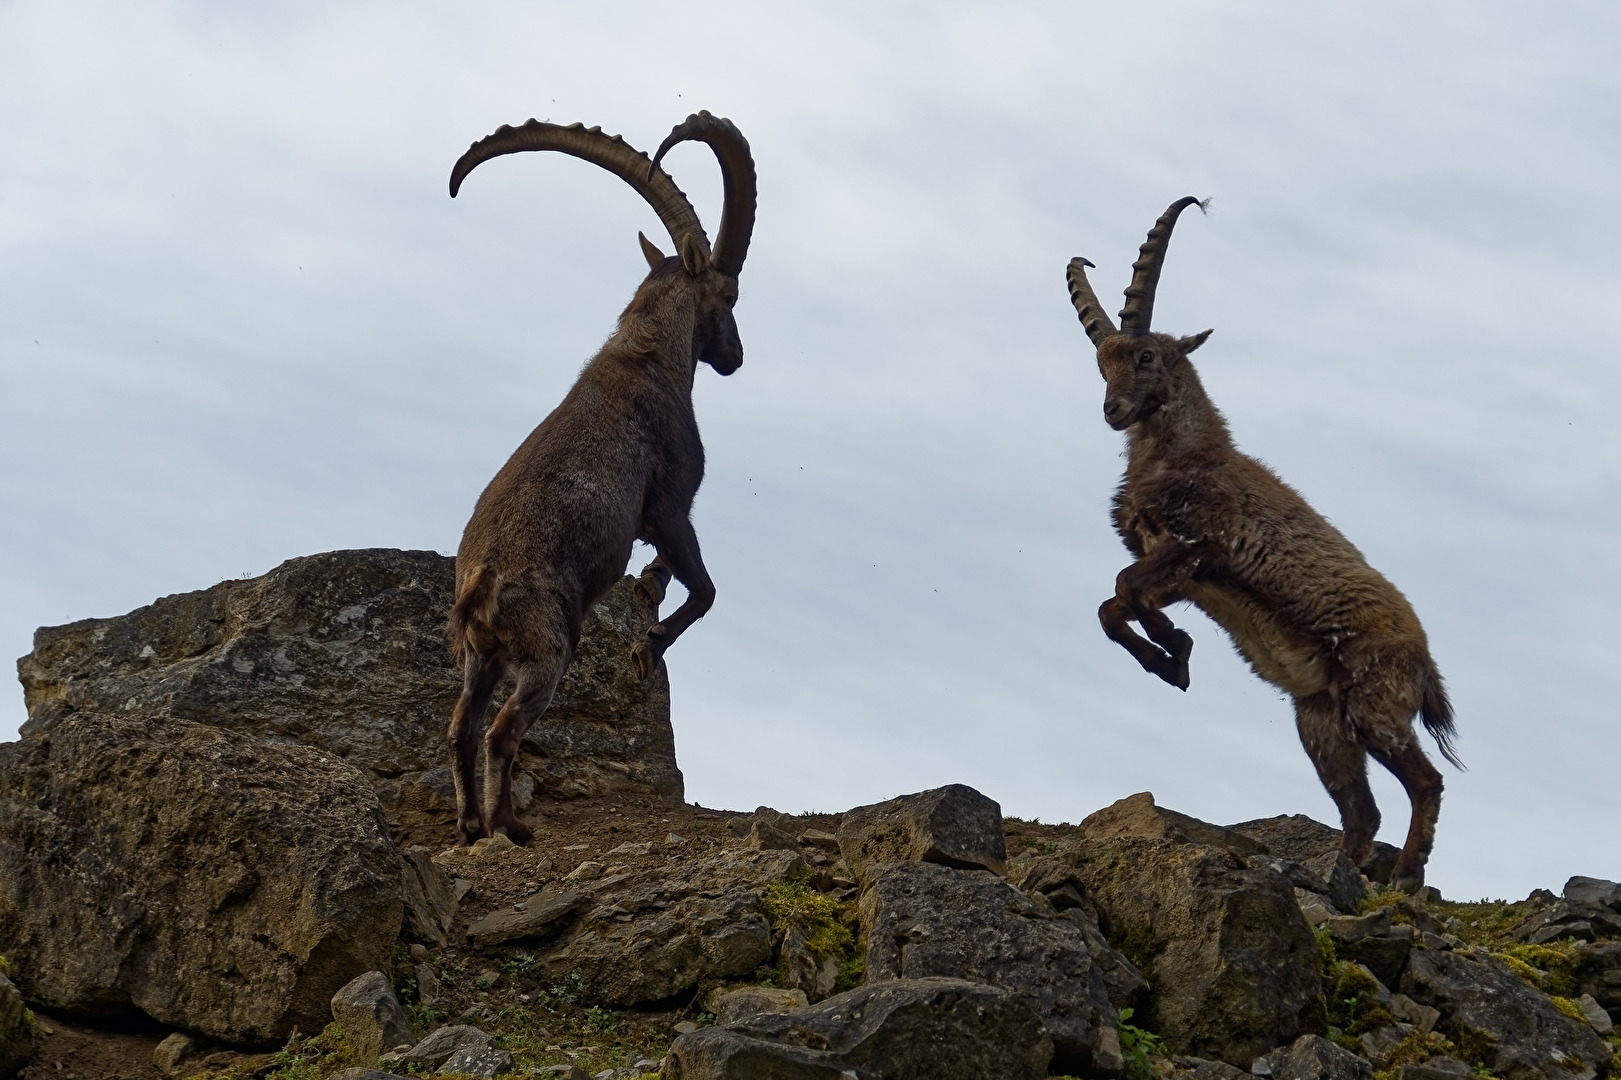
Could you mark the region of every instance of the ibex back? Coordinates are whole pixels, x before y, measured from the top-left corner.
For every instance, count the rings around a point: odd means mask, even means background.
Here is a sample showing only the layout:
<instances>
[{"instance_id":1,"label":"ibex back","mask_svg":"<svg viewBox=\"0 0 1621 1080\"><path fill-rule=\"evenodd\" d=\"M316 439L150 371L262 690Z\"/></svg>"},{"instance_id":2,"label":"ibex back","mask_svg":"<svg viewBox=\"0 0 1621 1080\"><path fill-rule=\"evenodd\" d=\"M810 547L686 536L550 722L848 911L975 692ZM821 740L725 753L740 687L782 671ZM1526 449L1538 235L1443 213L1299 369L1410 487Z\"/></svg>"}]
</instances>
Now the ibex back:
<instances>
[{"instance_id":1,"label":"ibex back","mask_svg":"<svg viewBox=\"0 0 1621 1080\"><path fill-rule=\"evenodd\" d=\"M1117 576L1114 595L1099 608L1103 629L1148 671L1186 691L1192 638L1174 625L1161 608L1190 600L1222 627L1257 674L1293 696L1300 739L1343 819L1342 847L1360 865L1367 860L1381 819L1366 776L1369 753L1399 779L1412 802L1411 824L1391 882L1411 892L1423 884L1444 782L1419 745L1412 721L1416 712L1454 765L1452 712L1420 622L1406 598L1339 532L1266 466L1235 449L1224 419L1207 395L1188 357L1211 333L1178 338L1150 331L1155 289L1177 215L1198 200L1184 197L1164 212L1141 249L1117 330L1086 280L1087 259L1072 259L1067 272L1071 297L1094 347L1106 387L1104 417L1113 429L1128 431L1128 465L1112 506L1115 528L1136 560ZM1129 625L1139 623L1147 641Z\"/></svg>"},{"instance_id":2,"label":"ibex back","mask_svg":"<svg viewBox=\"0 0 1621 1080\"><path fill-rule=\"evenodd\" d=\"M449 726L460 835L466 844L497 831L522 844L532 832L516 815L512 801L512 769L523 734L545 711L578 643L584 615L625 571L635 540L646 541L658 552L637 583L659 603L672 574L689 592L679 609L651 627L630 656L638 676L646 680L676 638L711 607L715 594L689 516L703 475L704 457L691 399L699 360L728 376L743 363L743 350L732 310L754 222L756 181L748 144L732 122L701 112L675 128L653 158L598 130L530 121L517 129L504 126L471 147L455 165L449 186L453 198L470 170L491 157L529 150L556 150L595 163L629 183L659 214L677 253L667 258L643 236L639 238L650 269L612 334L559 405L530 434L480 495L457 552L457 598L449 619L450 642L464 663L464 688ZM719 158L725 187L721 224L712 252L694 209L657 162L684 139L707 142ZM485 734L484 793L480 804L475 769L480 729L498 683L511 670L516 686Z\"/></svg>"}]
</instances>

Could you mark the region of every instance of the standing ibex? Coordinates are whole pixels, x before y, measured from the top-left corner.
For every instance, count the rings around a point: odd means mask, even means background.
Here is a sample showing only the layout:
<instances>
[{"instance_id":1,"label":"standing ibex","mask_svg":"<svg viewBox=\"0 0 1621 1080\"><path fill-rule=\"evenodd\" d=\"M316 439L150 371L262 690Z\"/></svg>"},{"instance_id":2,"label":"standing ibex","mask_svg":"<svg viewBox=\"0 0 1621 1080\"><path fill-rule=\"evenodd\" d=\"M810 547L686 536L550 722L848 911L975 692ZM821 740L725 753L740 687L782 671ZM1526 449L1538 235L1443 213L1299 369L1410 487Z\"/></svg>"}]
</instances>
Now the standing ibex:
<instances>
[{"instance_id":1,"label":"standing ibex","mask_svg":"<svg viewBox=\"0 0 1621 1080\"><path fill-rule=\"evenodd\" d=\"M689 517L705 459L691 401L698 361L727 376L738 369L744 357L733 309L755 217L756 177L748 143L732 123L701 111L674 129L652 158L598 129L529 121L518 129L505 126L473 145L455 164L449 184L452 198L471 169L494 156L533 150L560 151L599 165L624 180L648 201L669 233L676 255L667 258L643 236L638 236L651 270L620 317L616 329L561 402L525 440L481 494L457 551L457 596L449 621L450 638L464 665L464 687L449 726L460 833L466 844L499 830L520 844L532 837L512 808L512 768L522 736L546 709L578 642L583 616L624 572L636 539L658 551L638 582L658 603L672 575L688 589L688 599L672 614L651 627L630 658L640 679L652 675L669 644L711 607L715 594ZM685 139L708 143L719 159L725 191L721 222L713 252L693 207L658 164L668 150ZM497 684L509 668L516 685L485 737L484 798L480 809L474 772L479 730Z\"/></svg>"},{"instance_id":2,"label":"standing ibex","mask_svg":"<svg viewBox=\"0 0 1621 1080\"><path fill-rule=\"evenodd\" d=\"M1113 502L1114 527L1137 560L1117 576L1114 595L1098 611L1105 632L1150 672L1186 691L1192 639L1161 611L1168 603L1191 601L1224 628L1256 673L1293 696L1300 739L1343 819L1342 847L1360 865L1367 859L1381 819L1366 777L1368 753L1399 778L1413 804L1409 833L1393 873L1392 884L1412 892L1422 885L1444 783L1417 741L1412 721L1415 712L1454 766L1452 711L1420 622L1405 597L1342 535L1267 467L1235 449L1224 418L1207 395L1188 357L1212 332L1180 338L1149 331L1155 292L1172 229L1180 212L1199 201L1188 196L1172 204L1149 233L1135 264L1118 331L1104 312L1085 275L1086 259L1071 260L1067 275L1071 297L1094 347L1106 387L1104 417L1113 429L1128 431L1128 465ZM1129 627L1139 622L1149 641Z\"/></svg>"}]
</instances>

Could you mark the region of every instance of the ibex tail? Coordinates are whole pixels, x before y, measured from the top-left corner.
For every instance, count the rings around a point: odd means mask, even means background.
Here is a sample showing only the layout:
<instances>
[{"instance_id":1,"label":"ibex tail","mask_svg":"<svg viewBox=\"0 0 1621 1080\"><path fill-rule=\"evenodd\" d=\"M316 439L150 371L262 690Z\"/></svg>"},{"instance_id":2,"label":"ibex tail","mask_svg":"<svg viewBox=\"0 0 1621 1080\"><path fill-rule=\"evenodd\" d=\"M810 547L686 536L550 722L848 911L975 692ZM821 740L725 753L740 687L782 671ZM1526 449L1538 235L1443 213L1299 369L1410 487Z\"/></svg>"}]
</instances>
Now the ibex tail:
<instances>
[{"instance_id":1,"label":"ibex tail","mask_svg":"<svg viewBox=\"0 0 1621 1080\"><path fill-rule=\"evenodd\" d=\"M1441 677L1432 664L1426 676L1420 714L1424 727L1436 741L1441 754L1450 764L1460 769L1464 767L1453 746L1453 740L1456 734L1452 708Z\"/></svg>"},{"instance_id":2,"label":"ibex tail","mask_svg":"<svg viewBox=\"0 0 1621 1080\"><path fill-rule=\"evenodd\" d=\"M488 651L495 645L492 623L498 602L500 583L500 577L483 564L474 567L462 586L448 618L448 635L453 656L459 661L469 644L482 653Z\"/></svg>"}]
</instances>

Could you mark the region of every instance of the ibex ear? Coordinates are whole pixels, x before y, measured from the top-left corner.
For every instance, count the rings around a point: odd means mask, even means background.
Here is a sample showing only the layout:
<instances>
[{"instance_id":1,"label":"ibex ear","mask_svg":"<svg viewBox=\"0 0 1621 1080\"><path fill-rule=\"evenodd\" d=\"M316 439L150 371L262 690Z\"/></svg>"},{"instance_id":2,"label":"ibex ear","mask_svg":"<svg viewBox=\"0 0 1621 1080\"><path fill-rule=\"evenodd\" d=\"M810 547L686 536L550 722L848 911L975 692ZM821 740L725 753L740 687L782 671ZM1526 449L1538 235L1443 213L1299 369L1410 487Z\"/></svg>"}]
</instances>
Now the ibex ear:
<instances>
[{"instance_id":1,"label":"ibex ear","mask_svg":"<svg viewBox=\"0 0 1621 1080\"><path fill-rule=\"evenodd\" d=\"M679 253L684 267L691 276L698 276L708 268L709 258L693 235L689 233L683 235L679 247Z\"/></svg>"},{"instance_id":2,"label":"ibex ear","mask_svg":"<svg viewBox=\"0 0 1621 1080\"><path fill-rule=\"evenodd\" d=\"M648 262L650 269L655 269L663 263L666 257L654 244L647 239L643 233L638 232L638 239L643 253Z\"/></svg>"},{"instance_id":3,"label":"ibex ear","mask_svg":"<svg viewBox=\"0 0 1621 1080\"><path fill-rule=\"evenodd\" d=\"M1177 343L1180 350L1184 355L1190 354L1201 346L1213 332L1212 328L1200 333L1187 337L1180 338Z\"/></svg>"}]
</instances>

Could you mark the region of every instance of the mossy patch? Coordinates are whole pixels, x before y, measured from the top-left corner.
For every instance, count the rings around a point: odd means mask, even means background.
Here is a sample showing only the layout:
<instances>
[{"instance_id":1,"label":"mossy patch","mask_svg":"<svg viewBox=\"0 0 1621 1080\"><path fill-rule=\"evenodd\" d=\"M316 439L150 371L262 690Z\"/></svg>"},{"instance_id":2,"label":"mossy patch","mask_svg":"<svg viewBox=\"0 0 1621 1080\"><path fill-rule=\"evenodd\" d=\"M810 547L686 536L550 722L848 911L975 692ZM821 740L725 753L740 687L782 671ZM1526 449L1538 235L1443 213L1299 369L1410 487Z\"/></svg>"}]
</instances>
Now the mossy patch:
<instances>
[{"instance_id":1,"label":"mossy patch","mask_svg":"<svg viewBox=\"0 0 1621 1080\"><path fill-rule=\"evenodd\" d=\"M1348 961L1334 961L1326 968L1323 987L1327 1010L1327 1038L1352 1052L1361 1053L1357 1037L1367 1031L1395 1023L1395 1019L1378 1000L1381 988L1377 980L1359 965Z\"/></svg>"},{"instance_id":2,"label":"mossy patch","mask_svg":"<svg viewBox=\"0 0 1621 1080\"><path fill-rule=\"evenodd\" d=\"M774 883L767 887L761 899L761 908L774 932L782 934L791 928L798 931L812 955L819 961L832 959L838 964L838 976L834 991L839 992L861 985L865 969L865 956L859 948L856 931L860 918L855 904L818 891L809 884L810 873L806 872L788 881ZM783 972L762 973L762 982L780 983Z\"/></svg>"},{"instance_id":3,"label":"mossy patch","mask_svg":"<svg viewBox=\"0 0 1621 1080\"><path fill-rule=\"evenodd\" d=\"M1576 969L1580 962L1580 955L1573 942L1566 941L1535 945L1523 944L1506 947L1494 954L1530 985L1555 997L1574 995L1577 986Z\"/></svg>"}]
</instances>

